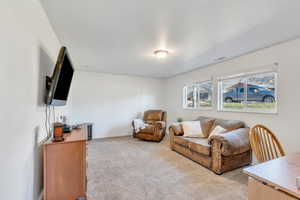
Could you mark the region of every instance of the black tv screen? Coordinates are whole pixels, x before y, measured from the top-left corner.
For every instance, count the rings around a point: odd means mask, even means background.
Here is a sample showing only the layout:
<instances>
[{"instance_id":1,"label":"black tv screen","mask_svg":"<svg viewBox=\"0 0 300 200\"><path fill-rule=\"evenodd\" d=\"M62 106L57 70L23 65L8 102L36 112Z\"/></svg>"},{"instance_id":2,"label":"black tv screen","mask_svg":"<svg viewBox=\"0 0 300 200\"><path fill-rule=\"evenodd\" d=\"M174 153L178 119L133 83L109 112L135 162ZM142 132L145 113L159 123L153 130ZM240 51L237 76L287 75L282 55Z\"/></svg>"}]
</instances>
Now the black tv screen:
<instances>
[{"instance_id":1,"label":"black tv screen","mask_svg":"<svg viewBox=\"0 0 300 200\"><path fill-rule=\"evenodd\" d=\"M50 79L51 84L48 92L47 101L46 103L49 105L60 106L66 105L71 84L74 72L74 69L69 55L66 47L62 47L59 54L52 77Z\"/></svg>"}]
</instances>

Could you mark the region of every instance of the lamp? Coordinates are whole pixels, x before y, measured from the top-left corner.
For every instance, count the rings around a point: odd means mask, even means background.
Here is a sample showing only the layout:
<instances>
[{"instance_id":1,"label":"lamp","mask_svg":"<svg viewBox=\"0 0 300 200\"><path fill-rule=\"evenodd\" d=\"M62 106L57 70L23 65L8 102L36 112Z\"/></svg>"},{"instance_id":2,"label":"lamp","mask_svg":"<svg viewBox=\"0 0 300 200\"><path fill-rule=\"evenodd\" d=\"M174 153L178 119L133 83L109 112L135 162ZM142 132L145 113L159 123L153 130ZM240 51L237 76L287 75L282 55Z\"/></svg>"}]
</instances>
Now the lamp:
<instances>
[{"instance_id":1,"label":"lamp","mask_svg":"<svg viewBox=\"0 0 300 200\"><path fill-rule=\"evenodd\" d=\"M159 49L160 50L155 50L154 53L155 56L159 59L165 58L168 54L169 52L167 50Z\"/></svg>"}]
</instances>

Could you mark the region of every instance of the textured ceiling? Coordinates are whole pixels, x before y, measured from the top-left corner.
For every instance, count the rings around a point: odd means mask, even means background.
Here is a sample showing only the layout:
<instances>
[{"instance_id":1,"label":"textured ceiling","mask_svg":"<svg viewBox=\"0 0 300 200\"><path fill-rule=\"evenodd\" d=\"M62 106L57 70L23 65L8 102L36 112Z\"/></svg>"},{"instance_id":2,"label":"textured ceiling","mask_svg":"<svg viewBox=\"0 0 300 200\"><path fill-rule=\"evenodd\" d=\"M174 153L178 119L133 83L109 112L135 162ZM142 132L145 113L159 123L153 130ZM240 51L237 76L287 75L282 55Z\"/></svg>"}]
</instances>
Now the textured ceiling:
<instances>
[{"instance_id":1,"label":"textured ceiling","mask_svg":"<svg viewBox=\"0 0 300 200\"><path fill-rule=\"evenodd\" d=\"M286 40L300 36L300 1L296 0L192 0L185 1L179 0L85 0L40 0L60 41L70 49L70 53L76 68L91 71L121 74L127 74L161 78L168 77L214 63L220 57L227 59ZM157 60L153 55L153 51L160 48L166 48L171 52L165 60Z\"/></svg>"}]
</instances>

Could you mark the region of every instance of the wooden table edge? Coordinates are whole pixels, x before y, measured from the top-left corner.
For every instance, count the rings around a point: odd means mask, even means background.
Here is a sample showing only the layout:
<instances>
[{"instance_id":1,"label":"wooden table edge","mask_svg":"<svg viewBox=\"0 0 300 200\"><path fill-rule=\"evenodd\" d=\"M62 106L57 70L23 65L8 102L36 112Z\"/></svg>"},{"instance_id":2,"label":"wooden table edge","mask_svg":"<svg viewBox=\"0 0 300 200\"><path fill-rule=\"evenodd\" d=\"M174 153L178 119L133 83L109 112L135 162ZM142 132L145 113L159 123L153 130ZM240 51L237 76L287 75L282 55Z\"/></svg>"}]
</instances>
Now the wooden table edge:
<instances>
[{"instance_id":1,"label":"wooden table edge","mask_svg":"<svg viewBox=\"0 0 300 200\"><path fill-rule=\"evenodd\" d=\"M295 193L295 192L287 188L277 184L267 179L260 176L258 176L248 171L247 172L247 168L251 168L252 167L248 167L244 169L243 168L243 173L244 173L249 176L253 178L258 181L265 183L268 185L272 186L275 189L279 190L283 192L299 199L300 199L300 190L299 193ZM296 181L295 179L295 183L296 185Z\"/></svg>"}]
</instances>

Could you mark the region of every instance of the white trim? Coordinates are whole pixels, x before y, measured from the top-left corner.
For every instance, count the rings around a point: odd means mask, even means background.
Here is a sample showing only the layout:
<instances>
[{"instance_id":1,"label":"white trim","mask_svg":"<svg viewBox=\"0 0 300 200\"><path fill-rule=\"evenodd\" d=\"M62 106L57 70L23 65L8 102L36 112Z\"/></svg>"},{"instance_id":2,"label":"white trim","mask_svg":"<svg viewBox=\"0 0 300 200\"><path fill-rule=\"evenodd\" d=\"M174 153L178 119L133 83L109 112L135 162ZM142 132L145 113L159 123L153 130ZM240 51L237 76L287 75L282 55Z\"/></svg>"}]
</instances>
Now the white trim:
<instances>
[{"instance_id":1,"label":"white trim","mask_svg":"<svg viewBox=\"0 0 300 200\"><path fill-rule=\"evenodd\" d=\"M193 83L187 84L184 85L182 95L182 108L185 110L202 110L206 111L213 110L214 106L214 85L213 78L212 76L210 80L200 81L198 81ZM197 97L194 95L193 95L194 101L194 107L187 107L186 105L186 101L187 91L188 87L194 87L195 85L199 85L204 84L207 83L211 83L211 102L211 106L209 107L201 106L197 106ZM196 92L196 88L192 88L194 89L193 94Z\"/></svg>"},{"instance_id":2,"label":"white trim","mask_svg":"<svg viewBox=\"0 0 300 200\"><path fill-rule=\"evenodd\" d=\"M255 70L252 70L244 72L238 73L231 75L219 77L216 78L218 82L219 81L231 79L244 77L259 74L268 73L277 72L278 70L277 68L279 64L278 63L274 63L274 64L265 65L260 67Z\"/></svg>"},{"instance_id":3,"label":"white trim","mask_svg":"<svg viewBox=\"0 0 300 200\"><path fill-rule=\"evenodd\" d=\"M277 109L276 108L276 112L270 111L272 112L262 111L263 112L256 111L246 110L248 109L240 110L233 110L227 109L229 110L217 110L217 112L229 112L242 113L246 113L261 114L267 114L274 115L278 115Z\"/></svg>"},{"instance_id":4,"label":"white trim","mask_svg":"<svg viewBox=\"0 0 300 200\"><path fill-rule=\"evenodd\" d=\"M198 110L205 111L209 111L213 110L213 106L209 107L203 107L191 108L185 107L187 108L183 107L184 110Z\"/></svg>"}]
</instances>

